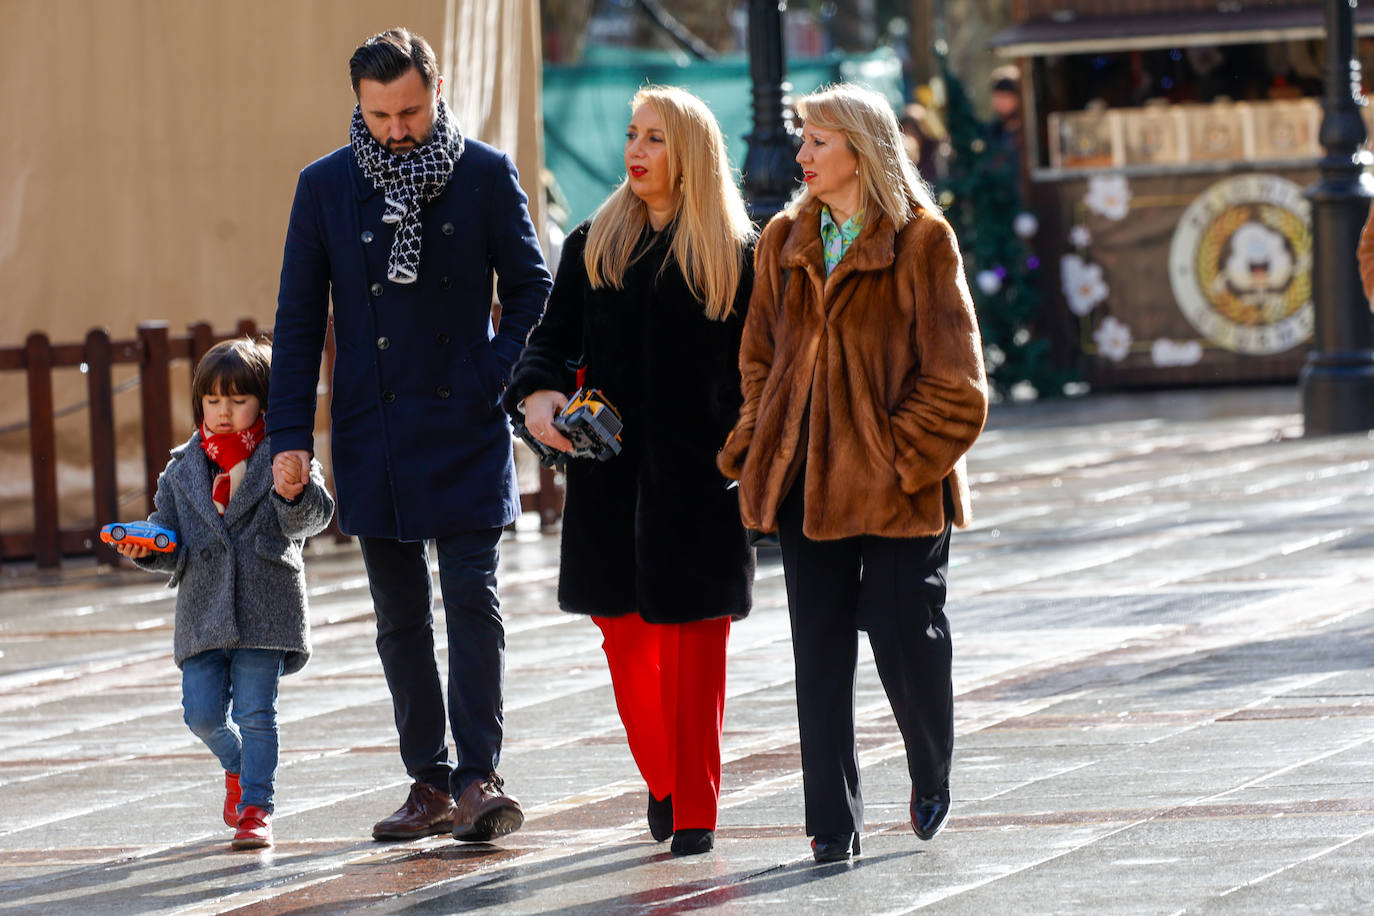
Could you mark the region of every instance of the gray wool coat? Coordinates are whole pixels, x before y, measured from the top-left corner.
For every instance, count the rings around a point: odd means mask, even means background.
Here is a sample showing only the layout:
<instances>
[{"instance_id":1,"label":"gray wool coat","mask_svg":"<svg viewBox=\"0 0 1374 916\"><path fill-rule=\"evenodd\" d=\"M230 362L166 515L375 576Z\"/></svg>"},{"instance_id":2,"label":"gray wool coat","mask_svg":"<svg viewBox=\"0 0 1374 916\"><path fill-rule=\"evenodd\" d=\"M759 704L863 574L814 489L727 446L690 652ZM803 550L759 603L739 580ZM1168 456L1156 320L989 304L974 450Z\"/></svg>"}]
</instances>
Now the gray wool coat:
<instances>
[{"instance_id":1,"label":"gray wool coat","mask_svg":"<svg viewBox=\"0 0 1374 916\"><path fill-rule=\"evenodd\" d=\"M265 439L250 456L244 477L221 517L211 498L212 473L197 430L187 442L171 451L171 459L158 480L154 511L149 520L178 532L177 547L170 553L154 553L133 562L146 570L171 574L169 587L178 588L174 633L174 659L179 668L191 656L212 649L256 648L286 651L284 674L303 668L311 653L302 547L306 538L323 530L333 516L334 501L325 486L320 463L312 460L310 482L294 505L272 495L271 444Z\"/></svg>"}]
</instances>

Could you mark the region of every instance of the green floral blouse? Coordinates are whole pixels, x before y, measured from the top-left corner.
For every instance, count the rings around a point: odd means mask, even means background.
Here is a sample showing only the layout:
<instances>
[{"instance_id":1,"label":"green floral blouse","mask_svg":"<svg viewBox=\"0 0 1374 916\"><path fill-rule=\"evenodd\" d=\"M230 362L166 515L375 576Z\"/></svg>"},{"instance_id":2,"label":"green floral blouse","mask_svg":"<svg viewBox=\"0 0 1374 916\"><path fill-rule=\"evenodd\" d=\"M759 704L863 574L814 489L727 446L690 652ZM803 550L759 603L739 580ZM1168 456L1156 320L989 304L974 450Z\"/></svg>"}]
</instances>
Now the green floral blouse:
<instances>
[{"instance_id":1,"label":"green floral blouse","mask_svg":"<svg viewBox=\"0 0 1374 916\"><path fill-rule=\"evenodd\" d=\"M827 276L832 272L849 248L855 237L861 232L864 222L864 214L863 209L853 215L841 226L837 226L828 206L822 205L820 217L820 232L823 245L824 262Z\"/></svg>"}]
</instances>

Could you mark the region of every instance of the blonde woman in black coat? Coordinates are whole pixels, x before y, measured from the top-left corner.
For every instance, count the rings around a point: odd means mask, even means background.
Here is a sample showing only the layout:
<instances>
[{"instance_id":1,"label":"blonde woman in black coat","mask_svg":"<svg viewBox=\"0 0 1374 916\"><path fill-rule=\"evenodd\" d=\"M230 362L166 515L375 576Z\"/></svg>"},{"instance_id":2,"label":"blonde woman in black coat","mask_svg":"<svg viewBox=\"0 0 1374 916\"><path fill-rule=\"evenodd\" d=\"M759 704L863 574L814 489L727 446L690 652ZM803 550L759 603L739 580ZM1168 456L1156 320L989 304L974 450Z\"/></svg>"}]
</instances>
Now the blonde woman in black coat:
<instances>
[{"instance_id":1,"label":"blonde woman in black coat","mask_svg":"<svg viewBox=\"0 0 1374 916\"><path fill-rule=\"evenodd\" d=\"M558 595L563 610L590 615L602 632L617 705L633 756L649 788L648 823L656 841L673 835L672 852L681 855L707 852L713 847L720 784L726 650L730 624L750 611L754 560L739 518L736 496L715 467L715 457L739 413L737 353L752 282L752 228L726 159L724 141L714 117L699 99L674 87L646 87L634 96L625 147L626 178L588 221L569 234L544 319L532 332L504 400L543 443L566 452L572 445L551 424L577 383L569 366L583 363L585 386L599 388L623 416L623 452L608 462L577 458L568 462Z\"/></svg>"}]
</instances>

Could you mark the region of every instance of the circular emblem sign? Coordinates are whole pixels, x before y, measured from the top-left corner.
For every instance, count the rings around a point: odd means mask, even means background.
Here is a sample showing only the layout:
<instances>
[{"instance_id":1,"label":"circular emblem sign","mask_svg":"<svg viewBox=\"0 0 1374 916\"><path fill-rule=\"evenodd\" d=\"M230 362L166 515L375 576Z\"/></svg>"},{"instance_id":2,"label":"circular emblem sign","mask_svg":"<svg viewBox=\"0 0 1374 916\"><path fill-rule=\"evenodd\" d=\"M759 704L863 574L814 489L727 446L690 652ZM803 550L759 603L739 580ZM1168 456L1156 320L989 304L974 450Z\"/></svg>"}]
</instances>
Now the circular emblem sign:
<instances>
[{"instance_id":1,"label":"circular emblem sign","mask_svg":"<svg viewBox=\"0 0 1374 916\"><path fill-rule=\"evenodd\" d=\"M1307 341L1312 336L1314 316L1311 294L1312 251L1309 206L1299 185L1278 176L1258 174L1230 178L1212 185L1186 208L1176 227L1170 247L1169 270L1173 293L1182 312L1201 334L1224 349L1258 356L1282 352Z\"/></svg>"}]
</instances>

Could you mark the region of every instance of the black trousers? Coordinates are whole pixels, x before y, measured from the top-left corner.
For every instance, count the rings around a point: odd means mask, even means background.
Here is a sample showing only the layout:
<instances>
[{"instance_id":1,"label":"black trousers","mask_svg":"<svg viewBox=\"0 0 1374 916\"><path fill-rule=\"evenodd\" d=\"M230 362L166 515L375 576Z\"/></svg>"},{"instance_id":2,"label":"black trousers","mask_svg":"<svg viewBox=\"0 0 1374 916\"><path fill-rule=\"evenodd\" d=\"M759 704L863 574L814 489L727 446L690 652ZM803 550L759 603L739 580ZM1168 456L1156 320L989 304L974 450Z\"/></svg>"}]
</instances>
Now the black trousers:
<instances>
[{"instance_id":1,"label":"black trousers","mask_svg":"<svg viewBox=\"0 0 1374 916\"><path fill-rule=\"evenodd\" d=\"M448 717L456 750L456 764L450 765L446 737L445 704L436 658L433 625L433 587L427 543L378 538L359 538L377 618L377 648L392 698L402 760L410 777L456 796L473 780L497 771L503 732L504 628L499 609L496 575L501 529L496 528L436 539L439 579L447 627L448 655Z\"/></svg>"},{"instance_id":2,"label":"black trousers","mask_svg":"<svg viewBox=\"0 0 1374 916\"><path fill-rule=\"evenodd\" d=\"M950 632L944 611L950 528L935 536L897 539L869 536L817 542L802 535L804 473L793 486L779 510L779 535L793 637L807 835L861 833L864 822L854 723L858 630L867 631L878 671L906 746L908 770L916 796L931 795L948 785L953 749L953 722ZM952 496L945 485L946 518L953 518Z\"/></svg>"}]
</instances>

